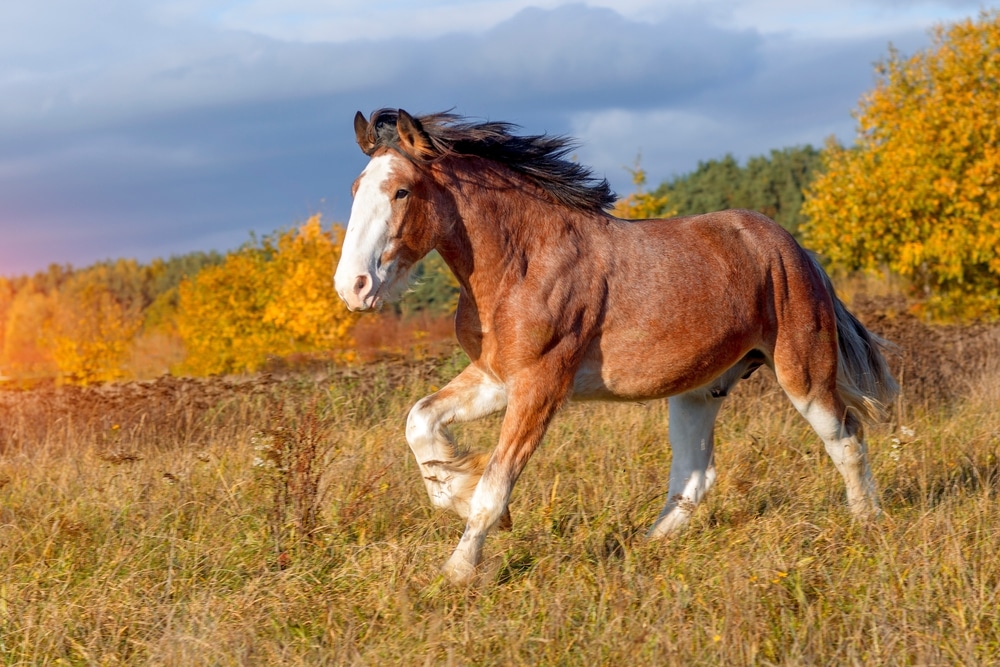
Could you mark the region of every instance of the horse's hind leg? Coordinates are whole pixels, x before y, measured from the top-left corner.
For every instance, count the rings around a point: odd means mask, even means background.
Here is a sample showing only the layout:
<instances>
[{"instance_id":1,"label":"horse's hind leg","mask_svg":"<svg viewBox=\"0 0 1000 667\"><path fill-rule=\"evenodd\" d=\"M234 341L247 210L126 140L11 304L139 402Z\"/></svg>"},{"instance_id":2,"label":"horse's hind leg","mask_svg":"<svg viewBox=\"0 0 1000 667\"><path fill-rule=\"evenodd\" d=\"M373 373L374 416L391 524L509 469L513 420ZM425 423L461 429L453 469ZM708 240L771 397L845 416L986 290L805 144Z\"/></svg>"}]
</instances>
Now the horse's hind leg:
<instances>
[{"instance_id":1,"label":"horse's hind leg","mask_svg":"<svg viewBox=\"0 0 1000 667\"><path fill-rule=\"evenodd\" d=\"M803 401L790 396L794 405L807 420L823 441L826 449L845 482L849 507L854 515L860 517L870 517L880 513L875 482L869 465L867 447L863 437L863 428L859 419L852 413L848 412L838 395L831 393L816 399Z\"/></svg>"},{"instance_id":2,"label":"horse's hind leg","mask_svg":"<svg viewBox=\"0 0 1000 667\"><path fill-rule=\"evenodd\" d=\"M652 538L663 537L683 527L688 521L695 506L704 496L715 480L714 457L714 425L725 395L730 387L729 383L720 391L712 392L708 387L669 398L669 436L672 453L672 459L667 503L648 534Z\"/></svg>"},{"instance_id":3,"label":"horse's hind leg","mask_svg":"<svg viewBox=\"0 0 1000 667\"><path fill-rule=\"evenodd\" d=\"M415 457L431 501L435 506L452 510L464 518L468 517L470 500L485 466L487 455L461 456L457 454L448 427L450 423L471 421L499 411L505 407L507 400L504 386L472 364L439 391L418 401L407 416L406 437ZM509 513L501 519L501 526L510 526Z\"/></svg>"},{"instance_id":4,"label":"horse's hind leg","mask_svg":"<svg viewBox=\"0 0 1000 667\"><path fill-rule=\"evenodd\" d=\"M879 511L875 482L869 465L862 424L857 415L849 412L838 392L836 379L838 358L836 337L818 332L812 335L778 341L774 355L774 368L777 380L796 408L806 419L821 438L829 455L845 481L850 510L858 517L877 515Z\"/></svg>"}]
</instances>

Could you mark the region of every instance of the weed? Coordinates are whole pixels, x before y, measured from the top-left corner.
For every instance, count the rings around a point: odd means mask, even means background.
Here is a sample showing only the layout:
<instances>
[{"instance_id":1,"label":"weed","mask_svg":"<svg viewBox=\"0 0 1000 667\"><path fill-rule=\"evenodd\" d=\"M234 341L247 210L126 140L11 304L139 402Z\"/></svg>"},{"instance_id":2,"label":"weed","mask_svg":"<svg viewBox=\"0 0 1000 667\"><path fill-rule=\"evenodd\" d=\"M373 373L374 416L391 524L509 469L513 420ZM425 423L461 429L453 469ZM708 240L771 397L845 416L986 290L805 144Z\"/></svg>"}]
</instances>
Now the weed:
<instances>
[{"instance_id":1,"label":"weed","mask_svg":"<svg viewBox=\"0 0 1000 667\"><path fill-rule=\"evenodd\" d=\"M303 411L289 413L291 409L275 399L268 408L268 425L252 438L254 453L253 466L270 493L270 506L268 514L270 536L277 564L281 567L287 565L289 544L303 540L316 541L322 528L320 519L326 493L323 477L331 456L336 450L331 426L318 415L318 399L314 398L304 406Z\"/></svg>"}]
</instances>

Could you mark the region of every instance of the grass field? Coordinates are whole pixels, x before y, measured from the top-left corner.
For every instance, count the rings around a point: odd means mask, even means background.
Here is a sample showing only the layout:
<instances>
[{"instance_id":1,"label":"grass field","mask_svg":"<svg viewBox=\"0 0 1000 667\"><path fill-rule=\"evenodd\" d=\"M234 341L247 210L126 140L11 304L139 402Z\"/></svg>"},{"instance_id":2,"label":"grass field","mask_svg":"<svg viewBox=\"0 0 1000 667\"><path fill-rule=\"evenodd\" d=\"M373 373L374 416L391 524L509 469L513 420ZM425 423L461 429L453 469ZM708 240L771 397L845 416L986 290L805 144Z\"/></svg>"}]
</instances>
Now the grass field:
<instances>
[{"instance_id":1,"label":"grass field","mask_svg":"<svg viewBox=\"0 0 1000 667\"><path fill-rule=\"evenodd\" d=\"M144 383L0 393L0 654L5 664L293 665L298 664L514 665L775 664L977 665L1000 661L1000 368L996 348L941 397L902 404L895 424L868 430L885 516L872 524L851 521L842 483L818 440L763 371L741 386L723 409L717 432L719 481L685 533L667 542L649 543L642 537L664 503L670 452L666 442L667 403L570 405L559 417L513 493L513 531L489 537L481 582L469 590L447 586L437 572L462 532L461 520L432 510L403 437L404 416L413 402L454 376L462 357L360 368L200 381L170 378ZM460 428L460 443L478 450L493 446L500 421L493 419Z\"/></svg>"}]
</instances>

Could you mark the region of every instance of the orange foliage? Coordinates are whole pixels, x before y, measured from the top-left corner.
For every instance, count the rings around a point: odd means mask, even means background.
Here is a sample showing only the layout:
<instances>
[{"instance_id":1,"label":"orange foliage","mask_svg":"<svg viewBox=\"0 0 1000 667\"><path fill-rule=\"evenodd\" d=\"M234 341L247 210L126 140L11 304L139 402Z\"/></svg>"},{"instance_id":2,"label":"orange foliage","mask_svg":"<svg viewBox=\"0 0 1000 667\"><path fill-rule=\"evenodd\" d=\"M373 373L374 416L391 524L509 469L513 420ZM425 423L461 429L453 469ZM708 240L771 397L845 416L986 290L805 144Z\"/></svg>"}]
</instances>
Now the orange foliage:
<instances>
[{"instance_id":1,"label":"orange foliage","mask_svg":"<svg viewBox=\"0 0 1000 667\"><path fill-rule=\"evenodd\" d=\"M804 226L804 242L845 268L873 270L884 264L909 279L924 293L928 310L935 315L993 319L1000 315L1000 142L1000 10L935 31L934 47L905 59L893 50L888 61L880 66L877 86L862 99L858 113L859 134L855 147L848 149L831 142L825 153L826 172L816 180L803 208L809 219Z\"/></svg>"},{"instance_id":2,"label":"orange foliage","mask_svg":"<svg viewBox=\"0 0 1000 667\"><path fill-rule=\"evenodd\" d=\"M50 377L56 374L57 367L50 350L45 343L55 308L55 298L30 286L17 292L6 311L2 352L0 352L0 362L4 375L20 378Z\"/></svg>"},{"instance_id":3,"label":"orange foliage","mask_svg":"<svg viewBox=\"0 0 1000 667\"><path fill-rule=\"evenodd\" d=\"M52 324L51 347L53 357L58 367L61 382L76 384L87 384L124 379L127 375L125 364L129 355L131 342L141 323L139 311L119 302L107 287L94 282L57 297L58 305Z\"/></svg>"},{"instance_id":4,"label":"orange foliage","mask_svg":"<svg viewBox=\"0 0 1000 667\"><path fill-rule=\"evenodd\" d=\"M221 265L208 267L180 285L177 327L189 354L179 370L197 375L258 370L270 357L306 352L324 352L346 346L354 319L333 290L332 278L342 239L339 232L323 231L317 214L300 227L228 255Z\"/></svg>"}]
</instances>

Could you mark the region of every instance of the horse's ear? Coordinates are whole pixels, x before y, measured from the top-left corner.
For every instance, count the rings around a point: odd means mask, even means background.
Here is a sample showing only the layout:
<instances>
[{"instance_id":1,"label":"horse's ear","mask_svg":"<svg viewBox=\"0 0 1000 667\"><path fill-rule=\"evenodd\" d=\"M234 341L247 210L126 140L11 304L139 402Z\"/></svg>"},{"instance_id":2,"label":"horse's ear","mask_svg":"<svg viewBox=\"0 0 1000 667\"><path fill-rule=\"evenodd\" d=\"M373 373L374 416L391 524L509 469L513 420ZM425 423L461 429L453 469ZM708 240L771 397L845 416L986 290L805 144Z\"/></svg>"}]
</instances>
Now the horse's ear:
<instances>
[{"instance_id":1,"label":"horse's ear","mask_svg":"<svg viewBox=\"0 0 1000 667\"><path fill-rule=\"evenodd\" d=\"M419 121L403 110L399 108L397 122L397 131L400 141L400 145L404 152L413 157L424 159L431 158L435 152L427 135Z\"/></svg>"},{"instance_id":2,"label":"horse's ear","mask_svg":"<svg viewBox=\"0 0 1000 667\"><path fill-rule=\"evenodd\" d=\"M375 147L375 143L370 131L370 125L368 121L361 111L358 111L354 119L354 126L356 134L356 139L359 146L364 153L370 156Z\"/></svg>"}]
</instances>

